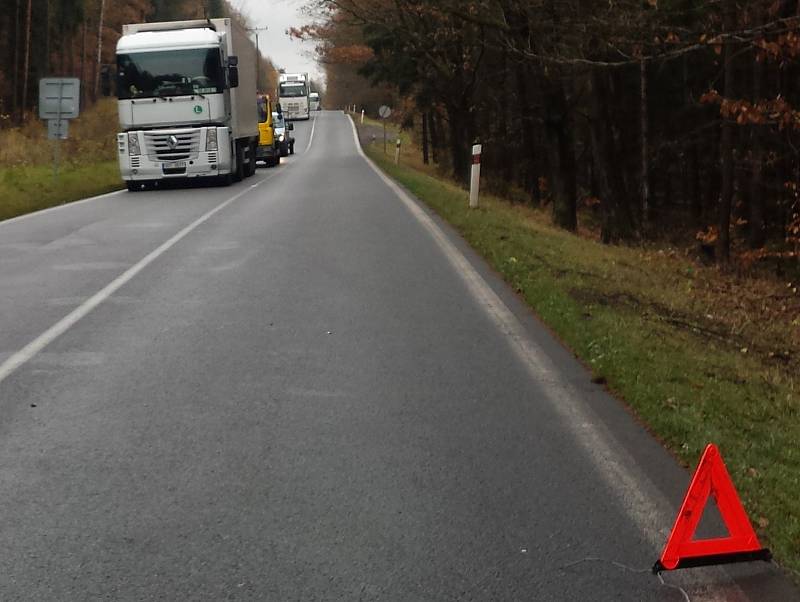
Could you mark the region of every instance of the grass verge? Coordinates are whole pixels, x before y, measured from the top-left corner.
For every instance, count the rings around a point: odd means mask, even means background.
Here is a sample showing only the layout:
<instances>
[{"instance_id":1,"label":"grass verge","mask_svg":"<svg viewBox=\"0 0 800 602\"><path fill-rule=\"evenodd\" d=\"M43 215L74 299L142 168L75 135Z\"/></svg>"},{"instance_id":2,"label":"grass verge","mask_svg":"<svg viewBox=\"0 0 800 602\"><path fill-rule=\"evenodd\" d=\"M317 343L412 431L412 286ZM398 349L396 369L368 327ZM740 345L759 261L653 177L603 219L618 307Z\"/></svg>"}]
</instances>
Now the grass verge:
<instances>
[{"instance_id":1,"label":"grass verge","mask_svg":"<svg viewBox=\"0 0 800 602\"><path fill-rule=\"evenodd\" d=\"M608 246L553 228L545 212L483 194L480 210L468 210L465 190L417 166L394 165L393 157L384 154L381 143L365 144L366 153L386 172L445 219L488 261L610 390L625 401L661 441L687 466L694 466L707 442L717 442L757 530L782 564L800 576L800 386L795 363L800 322L789 313L774 324L752 327L744 317L733 322L731 303L740 302L744 294L767 295L764 287L784 288L785 283L741 282L737 288L712 268L703 268L684 256L659 250Z\"/></svg>"},{"instance_id":2,"label":"grass verge","mask_svg":"<svg viewBox=\"0 0 800 602\"><path fill-rule=\"evenodd\" d=\"M71 165L54 178L52 167L43 165L0 167L0 221L31 212L121 188L122 184L117 161L105 161L81 166Z\"/></svg>"}]
</instances>

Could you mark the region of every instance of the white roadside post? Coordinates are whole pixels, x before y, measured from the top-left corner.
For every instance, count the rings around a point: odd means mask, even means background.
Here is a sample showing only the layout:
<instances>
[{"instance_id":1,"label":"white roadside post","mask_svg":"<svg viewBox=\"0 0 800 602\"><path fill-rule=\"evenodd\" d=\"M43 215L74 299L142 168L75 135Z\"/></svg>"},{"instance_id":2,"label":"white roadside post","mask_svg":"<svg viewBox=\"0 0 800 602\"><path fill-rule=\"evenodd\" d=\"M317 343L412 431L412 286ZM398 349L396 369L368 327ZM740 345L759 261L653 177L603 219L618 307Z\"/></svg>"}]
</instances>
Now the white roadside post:
<instances>
[{"instance_id":1,"label":"white roadside post","mask_svg":"<svg viewBox=\"0 0 800 602\"><path fill-rule=\"evenodd\" d=\"M363 126L364 121L364 117L365 111L363 108L361 111L361 115L360 122Z\"/></svg>"},{"instance_id":2,"label":"white roadside post","mask_svg":"<svg viewBox=\"0 0 800 602\"><path fill-rule=\"evenodd\" d=\"M471 178L470 186L469 207L472 208L478 208L479 204L480 167L481 154L483 145L477 144L472 146L472 155Z\"/></svg>"},{"instance_id":3,"label":"white roadside post","mask_svg":"<svg viewBox=\"0 0 800 602\"><path fill-rule=\"evenodd\" d=\"M401 140L398 136L396 143L395 161L395 165L399 165L399 160L401 149Z\"/></svg>"}]
</instances>

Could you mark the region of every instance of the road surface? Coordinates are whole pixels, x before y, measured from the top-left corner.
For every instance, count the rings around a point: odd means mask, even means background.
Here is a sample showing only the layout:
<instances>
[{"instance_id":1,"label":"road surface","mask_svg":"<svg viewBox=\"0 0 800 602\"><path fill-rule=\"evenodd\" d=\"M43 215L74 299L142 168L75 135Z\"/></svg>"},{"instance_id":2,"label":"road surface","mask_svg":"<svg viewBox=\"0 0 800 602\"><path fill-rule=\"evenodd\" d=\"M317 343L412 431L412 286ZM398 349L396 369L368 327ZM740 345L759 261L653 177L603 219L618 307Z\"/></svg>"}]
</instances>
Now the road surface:
<instances>
[{"instance_id":1,"label":"road surface","mask_svg":"<svg viewBox=\"0 0 800 602\"><path fill-rule=\"evenodd\" d=\"M762 565L664 575L665 585L649 572L670 527L689 476L614 400L608 397L456 235L380 178L359 153L350 122L342 113L320 112L313 123L295 125L298 155L235 186L115 194L0 224L0 600L631 600L785 600L796 594L774 568Z\"/></svg>"}]
</instances>

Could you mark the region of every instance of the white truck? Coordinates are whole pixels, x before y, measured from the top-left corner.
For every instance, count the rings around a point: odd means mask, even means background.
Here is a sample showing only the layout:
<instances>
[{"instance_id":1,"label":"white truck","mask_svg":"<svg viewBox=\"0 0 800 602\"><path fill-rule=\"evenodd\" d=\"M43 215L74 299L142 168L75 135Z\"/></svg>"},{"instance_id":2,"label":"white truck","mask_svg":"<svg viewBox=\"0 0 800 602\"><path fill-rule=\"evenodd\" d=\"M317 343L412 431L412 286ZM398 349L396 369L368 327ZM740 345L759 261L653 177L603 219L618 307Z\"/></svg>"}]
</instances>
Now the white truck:
<instances>
[{"instance_id":1,"label":"white truck","mask_svg":"<svg viewBox=\"0 0 800 602\"><path fill-rule=\"evenodd\" d=\"M205 177L214 177L229 185L255 173L257 144L259 137L256 95L256 51L245 31L229 19L215 19L125 25L116 48L118 112L121 132L117 136L120 172L130 191L137 191L160 180Z\"/></svg>"},{"instance_id":2,"label":"white truck","mask_svg":"<svg viewBox=\"0 0 800 602\"><path fill-rule=\"evenodd\" d=\"M311 92L309 95L310 111L319 111L321 107L320 98L319 94L316 92Z\"/></svg>"},{"instance_id":3,"label":"white truck","mask_svg":"<svg viewBox=\"0 0 800 602\"><path fill-rule=\"evenodd\" d=\"M300 119L307 120L310 118L310 104L309 100L310 88L310 82L308 73L285 73L279 75L278 100L285 118L292 120Z\"/></svg>"}]
</instances>

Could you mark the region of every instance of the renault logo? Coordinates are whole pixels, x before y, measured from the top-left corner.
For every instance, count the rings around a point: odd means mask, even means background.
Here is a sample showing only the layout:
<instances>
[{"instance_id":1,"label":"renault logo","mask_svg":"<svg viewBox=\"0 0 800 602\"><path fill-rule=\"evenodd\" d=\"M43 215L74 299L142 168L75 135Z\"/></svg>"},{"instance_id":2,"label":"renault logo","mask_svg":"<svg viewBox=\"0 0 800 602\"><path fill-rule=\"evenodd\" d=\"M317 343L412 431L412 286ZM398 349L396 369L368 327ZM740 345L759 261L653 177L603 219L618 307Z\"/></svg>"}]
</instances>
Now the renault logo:
<instances>
[{"instance_id":1,"label":"renault logo","mask_svg":"<svg viewBox=\"0 0 800 602\"><path fill-rule=\"evenodd\" d=\"M179 141L175 135L170 135L167 140L168 145L171 150L175 150L179 143Z\"/></svg>"}]
</instances>

